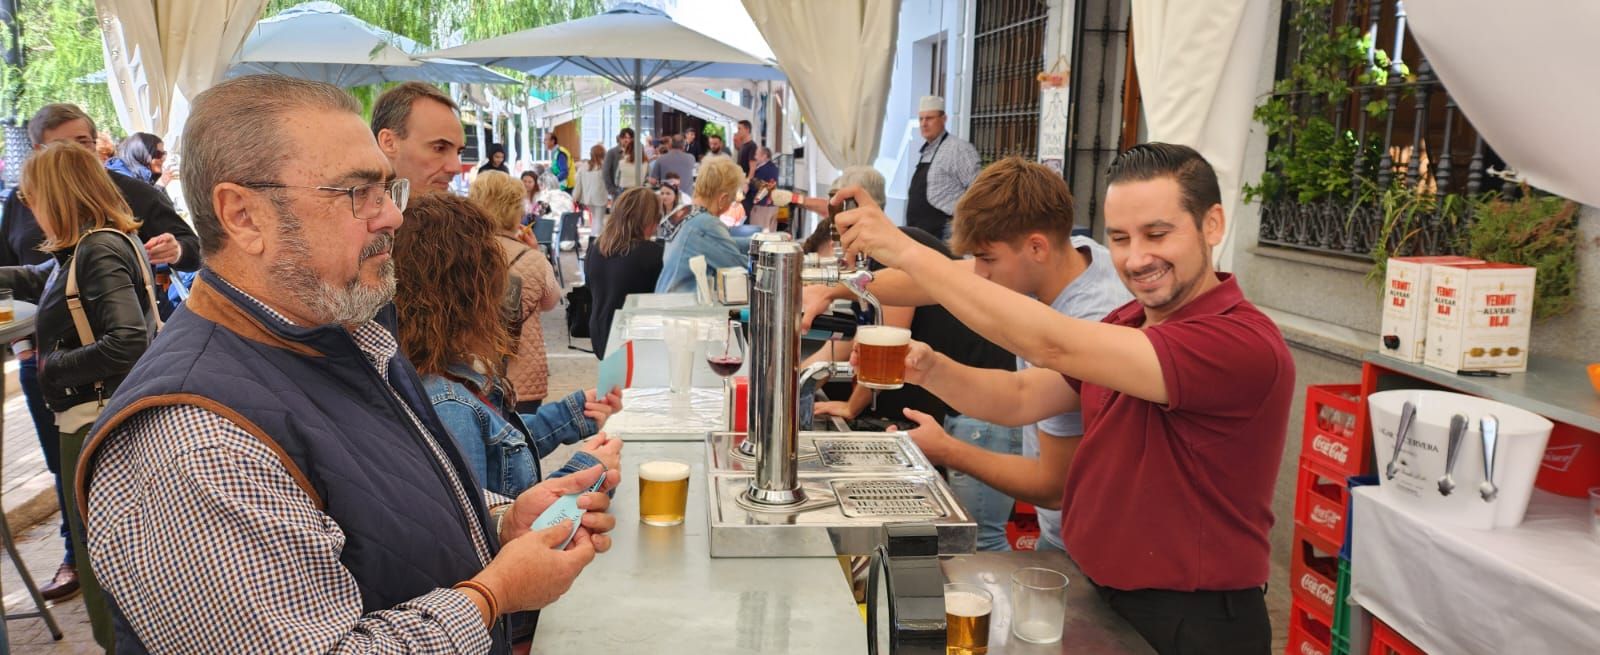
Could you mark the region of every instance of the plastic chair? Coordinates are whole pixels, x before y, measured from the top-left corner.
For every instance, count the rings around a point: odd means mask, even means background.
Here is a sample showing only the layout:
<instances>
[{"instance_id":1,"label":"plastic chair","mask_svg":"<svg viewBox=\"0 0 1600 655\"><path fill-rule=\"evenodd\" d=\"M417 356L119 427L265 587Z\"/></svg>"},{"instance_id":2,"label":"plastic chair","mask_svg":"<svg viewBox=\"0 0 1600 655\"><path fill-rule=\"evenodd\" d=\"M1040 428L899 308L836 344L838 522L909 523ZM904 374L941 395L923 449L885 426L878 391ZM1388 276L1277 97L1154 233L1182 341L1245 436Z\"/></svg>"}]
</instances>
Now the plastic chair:
<instances>
[{"instance_id":1,"label":"plastic chair","mask_svg":"<svg viewBox=\"0 0 1600 655\"><path fill-rule=\"evenodd\" d=\"M536 240L545 253L549 262L554 270L558 283L564 287L563 275L558 256L554 236L556 229L556 221L552 219L538 218L533 225L533 232Z\"/></svg>"}]
</instances>

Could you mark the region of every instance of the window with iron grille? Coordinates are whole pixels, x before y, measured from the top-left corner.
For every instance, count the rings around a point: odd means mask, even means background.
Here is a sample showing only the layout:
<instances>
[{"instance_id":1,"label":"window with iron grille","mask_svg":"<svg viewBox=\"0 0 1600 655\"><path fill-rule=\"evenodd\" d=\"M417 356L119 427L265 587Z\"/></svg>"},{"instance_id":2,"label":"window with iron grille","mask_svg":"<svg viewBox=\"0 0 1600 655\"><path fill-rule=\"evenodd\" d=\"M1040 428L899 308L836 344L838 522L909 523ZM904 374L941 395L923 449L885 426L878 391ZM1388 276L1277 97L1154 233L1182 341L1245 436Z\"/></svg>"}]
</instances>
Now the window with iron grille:
<instances>
[{"instance_id":1,"label":"window with iron grille","mask_svg":"<svg viewBox=\"0 0 1600 655\"><path fill-rule=\"evenodd\" d=\"M976 15L973 60L971 120L971 140L985 164L1015 154L1033 160L1037 153L1040 89L1036 76L1043 71L1043 52L1049 3L1041 0L979 0L976 4Z\"/></svg>"},{"instance_id":2,"label":"window with iron grille","mask_svg":"<svg viewBox=\"0 0 1600 655\"><path fill-rule=\"evenodd\" d=\"M1255 114L1271 135L1266 171L1258 184L1246 187L1247 195L1262 200L1259 243L1363 259L1388 255L1447 254L1457 249L1471 219L1465 201L1500 184L1484 172L1498 161L1462 113L1408 33L1403 3L1398 0L1296 0L1284 3L1275 91Z\"/></svg>"}]
</instances>

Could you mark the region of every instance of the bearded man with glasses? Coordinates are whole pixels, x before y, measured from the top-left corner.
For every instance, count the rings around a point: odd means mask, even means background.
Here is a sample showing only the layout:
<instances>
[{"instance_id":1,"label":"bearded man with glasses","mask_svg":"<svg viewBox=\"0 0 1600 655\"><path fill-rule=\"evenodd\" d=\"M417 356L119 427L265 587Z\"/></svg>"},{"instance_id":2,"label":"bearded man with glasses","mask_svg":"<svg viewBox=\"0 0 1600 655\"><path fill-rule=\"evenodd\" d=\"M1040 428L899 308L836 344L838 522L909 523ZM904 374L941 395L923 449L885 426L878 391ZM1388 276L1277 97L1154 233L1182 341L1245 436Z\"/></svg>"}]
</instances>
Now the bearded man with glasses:
<instances>
[{"instance_id":1,"label":"bearded man with glasses","mask_svg":"<svg viewBox=\"0 0 1600 655\"><path fill-rule=\"evenodd\" d=\"M514 500L485 493L432 409L416 370L396 348L391 249L411 185L392 169L349 95L330 85L275 76L243 76L198 95L185 128L182 175L206 263L190 298L112 398L90 435L77 476L91 556L113 608L118 652L510 652L507 615L538 609L558 598L593 557L610 547L606 493L585 493L577 537L560 551L569 527L531 533L533 520L563 495L584 491L603 478L602 492L615 488L620 475L595 468L533 486Z\"/></svg>"}]
</instances>

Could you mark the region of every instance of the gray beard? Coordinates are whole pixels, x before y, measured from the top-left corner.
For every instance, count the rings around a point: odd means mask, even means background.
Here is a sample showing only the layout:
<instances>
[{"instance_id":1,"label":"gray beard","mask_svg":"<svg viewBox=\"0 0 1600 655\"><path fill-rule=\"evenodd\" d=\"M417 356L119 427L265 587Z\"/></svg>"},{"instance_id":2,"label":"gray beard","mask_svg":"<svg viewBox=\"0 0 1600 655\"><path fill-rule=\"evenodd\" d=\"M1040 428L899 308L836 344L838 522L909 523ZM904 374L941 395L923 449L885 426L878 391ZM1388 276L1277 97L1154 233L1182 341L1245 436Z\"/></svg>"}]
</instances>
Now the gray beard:
<instances>
[{"instance_id":1,"label":"gray beard","mask_svg":"<svg viewBox=\"0 0 1600 655\"><path fill-rule=\"evenodd\" d=\"M385 261L380 270L380 282L376 288L363 284L358 276L342 287L336 286L317 276L311 267L310 249L298 219L280 207L278 211L279 223L278 233L283 253L270 267L274 281L286 290L321 324L360 325L373 319L378 311L393 300L396 288L394 260ZM393 234L384 233L360 253L360 263L379 253L392 250Z\"/></svg>"}]
</instances>

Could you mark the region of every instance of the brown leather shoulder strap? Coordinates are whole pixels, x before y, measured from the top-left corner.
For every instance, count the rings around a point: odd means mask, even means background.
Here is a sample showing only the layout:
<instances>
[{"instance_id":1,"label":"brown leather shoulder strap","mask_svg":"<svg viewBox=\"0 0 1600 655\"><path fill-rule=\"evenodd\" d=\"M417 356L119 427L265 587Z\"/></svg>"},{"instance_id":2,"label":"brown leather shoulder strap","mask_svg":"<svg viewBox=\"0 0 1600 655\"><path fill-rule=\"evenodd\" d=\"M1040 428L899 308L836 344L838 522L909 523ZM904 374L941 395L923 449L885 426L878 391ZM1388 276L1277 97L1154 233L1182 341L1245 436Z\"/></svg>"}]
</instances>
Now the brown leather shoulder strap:
<instances>
[{"instance_id":1,"label":"brown leather shoulder strap","mask_svg":"<svg viewBox=\"0 0 1600 655\"><path fill-rule=\"evenodd\" d=\"M234 410L212 399L194 394L179 393L142 398L102 421L97 429L86 441L79 458L73 481L77 491L77 500L80 516L87 517L91 466L98 449L103 446L108 436L129 419L146 409L184 405L191 405L217 414L251 435L271 450L297 484L307 495L319 511L325 508L324 502L303 472L275 440L258 426Z\"/></svg>"}]
</instances>

